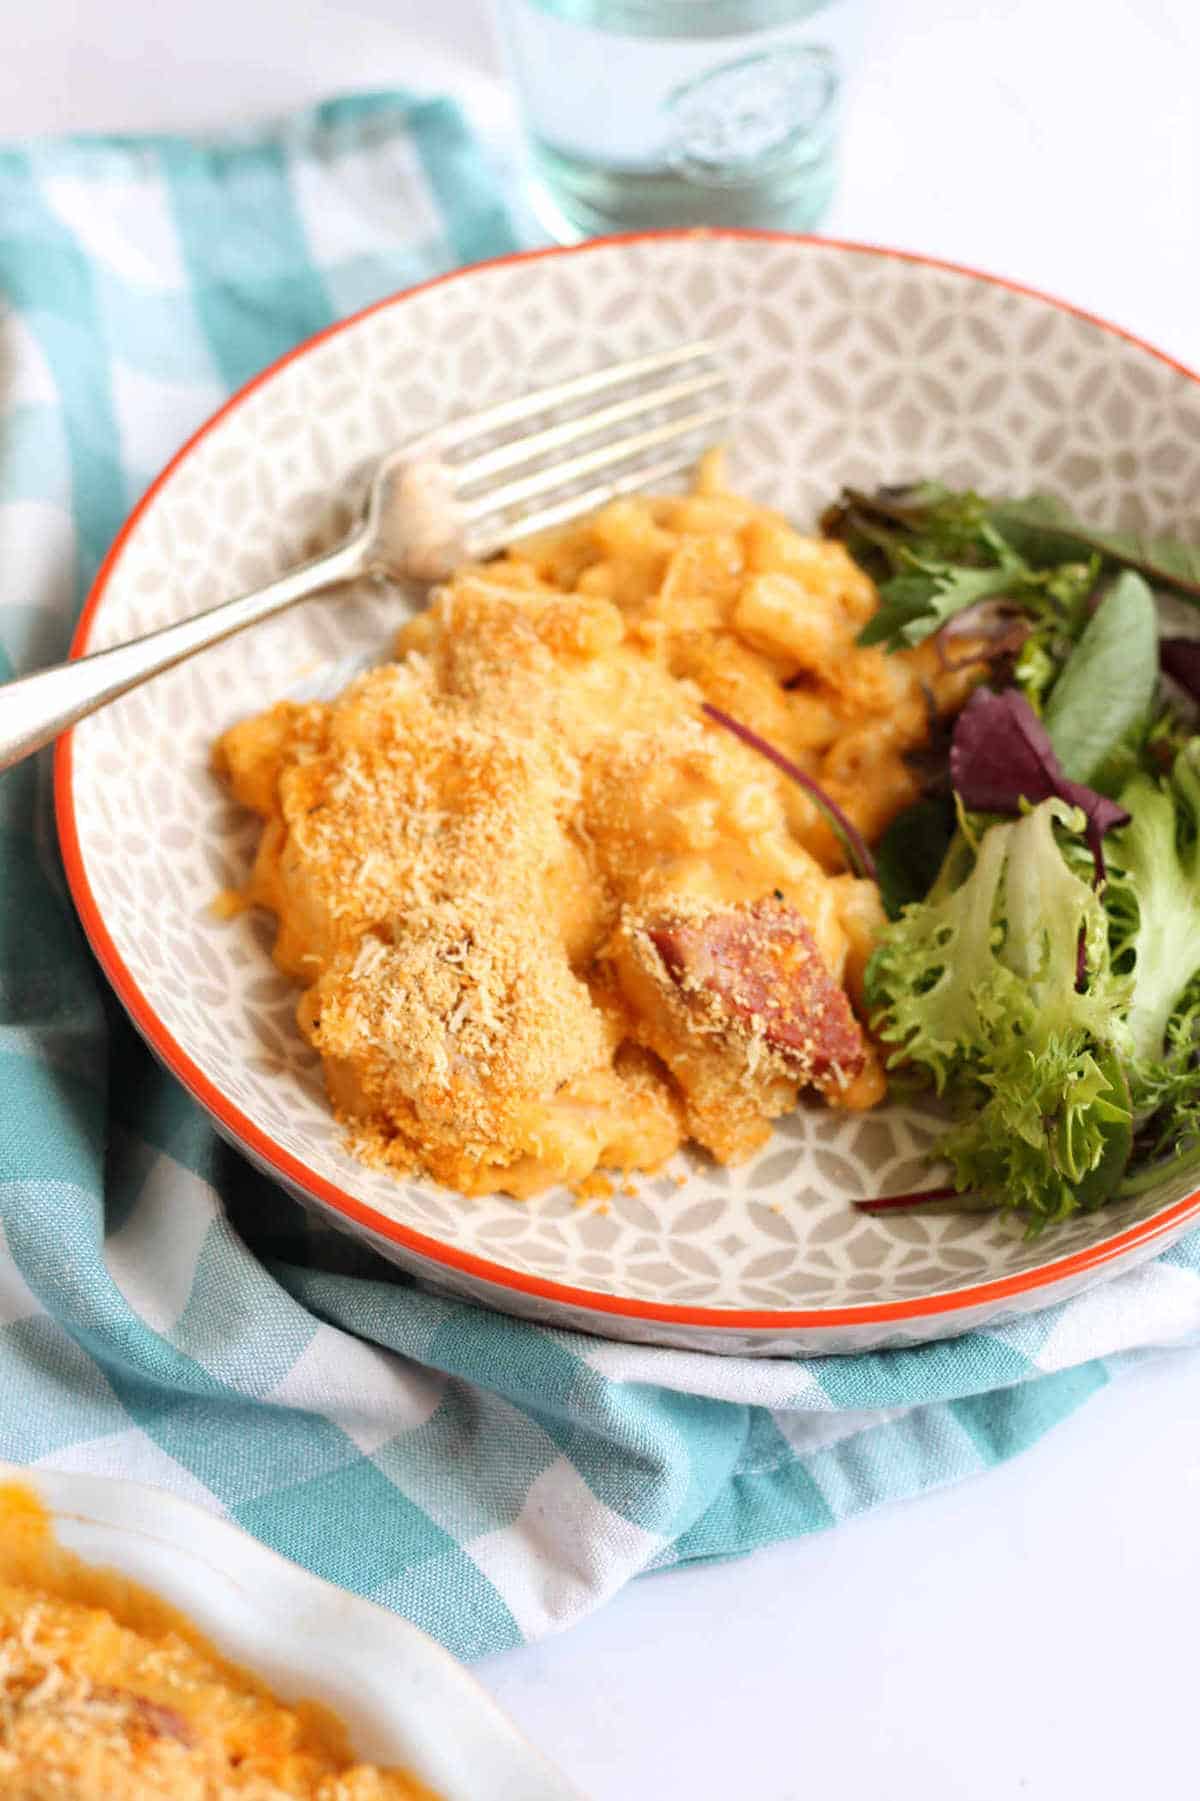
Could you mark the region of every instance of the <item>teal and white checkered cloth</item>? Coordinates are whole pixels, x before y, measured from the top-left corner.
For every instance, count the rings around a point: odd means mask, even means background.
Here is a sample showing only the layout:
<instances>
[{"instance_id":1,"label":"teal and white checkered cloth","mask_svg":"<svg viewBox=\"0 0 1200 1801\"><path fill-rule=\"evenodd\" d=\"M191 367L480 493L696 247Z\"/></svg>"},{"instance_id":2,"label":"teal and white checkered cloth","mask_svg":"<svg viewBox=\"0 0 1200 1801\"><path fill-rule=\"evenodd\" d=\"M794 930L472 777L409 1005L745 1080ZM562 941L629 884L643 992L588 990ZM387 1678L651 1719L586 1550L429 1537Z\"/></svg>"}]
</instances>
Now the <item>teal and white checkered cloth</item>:
<instances>
[{"instance_id":1,"label":"teal and white checkered cloth","mask_svg":"<svg viewBox=\"0 0 1200 1801\"><path fill-rule=\"evenodd\" d=\"M183 1092L152 1062L106 992L71 913L56 858L44 758L0 779L0 1458L140 1478L226 1514L285 1555L410 1617L462 1656L476 1657L567 1626L643 1570L740 1553L983 1470L1024 1448L1144 1349L1200 1336L1200 1236L1105 1287L1005 1329L911 1351L812 1361L754 1362L623 1346L535 1327L422 1293L349 1241L312 1229L299 1209L221 1143ZM87 584L123 517L162 462L228 392L293 344L354 307L443 268L511 248L512 230L482 159L452 106L383 95L336 102L269 129L221 141L83 139L0 149L0 677L60 657Z\"/></svg>"}]
</instances>

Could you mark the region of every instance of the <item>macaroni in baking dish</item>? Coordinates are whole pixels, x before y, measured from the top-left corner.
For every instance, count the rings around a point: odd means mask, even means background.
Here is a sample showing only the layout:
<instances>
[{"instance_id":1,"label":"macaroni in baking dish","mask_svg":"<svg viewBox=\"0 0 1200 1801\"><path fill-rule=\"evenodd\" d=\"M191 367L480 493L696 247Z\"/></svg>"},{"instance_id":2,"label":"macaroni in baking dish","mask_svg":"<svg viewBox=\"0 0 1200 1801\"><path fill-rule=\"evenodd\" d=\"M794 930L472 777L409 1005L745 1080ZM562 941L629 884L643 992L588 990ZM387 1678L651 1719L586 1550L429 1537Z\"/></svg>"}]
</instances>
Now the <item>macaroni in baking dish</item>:
<instances>
[{"instance_id":1,"label":"macaroni in baking dish","mask_svg":"<svg viewBox=\"0 0 1200 1801\"><path fill-rule=\"evenodd\" d=\"M356 1763L337 1718L313 1704L285 1705L259 1679L227 1663L183 1616L115 1572L91 1568L58 1545L36 1496L15 1485L0 1486L0 1798L4 1801L436 1801L428 1789L404 1772Z\"/></svg>"},{"instance_id":2,"label":"macaroni in baking dish","mask_svg":"<svg viewBox=\"0 0 1200 1801\"><path fill-rule=\"evenodd\" d=\"M805 1089L839 1108L869 1108L885 1091L879 1060L854 1011L881 910L875 885L845 872L838 843L809 795L701 711L706 699L756 732L814 776L869 839L919 792L904 755L926 741L932 715L958 707L974 677L944 668L932 644L892 657L854 643L878 596L841 545L801 535L782 517L723 489L718 460L708 459L693 494L618 500L587 521L458 572L400 633L396 660L369 671L331 702L278 705L228 731L217 755L236 795L266 822L245 899L277 915L276 962L301 985L299 1027L321 1055L332 1102L364 1157L431 1176L468 1194L500 1190L521 1196L604 1169L652 1170L689 1139L725 1163L748 1157Z\"/></svg>"}]
</instances>

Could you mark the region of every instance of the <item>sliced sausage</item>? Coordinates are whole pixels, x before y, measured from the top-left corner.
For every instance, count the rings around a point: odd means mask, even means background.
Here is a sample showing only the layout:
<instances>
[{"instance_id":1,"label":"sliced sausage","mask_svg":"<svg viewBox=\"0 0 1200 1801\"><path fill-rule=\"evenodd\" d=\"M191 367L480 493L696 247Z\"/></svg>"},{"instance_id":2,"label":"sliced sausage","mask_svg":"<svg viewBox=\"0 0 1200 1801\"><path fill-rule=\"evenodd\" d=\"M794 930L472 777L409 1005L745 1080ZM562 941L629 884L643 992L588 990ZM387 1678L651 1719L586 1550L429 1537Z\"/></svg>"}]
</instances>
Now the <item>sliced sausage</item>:
<instances>
[{"instance_id":1,"label":"sliced sausage","mask_svg":"<svg viewBox=\"0 0 1200 1801\"><path fill-rule=\"evenodd\" d=\"M861 1073L865 1063L865 1043L844 991L833 981L801 916L784 902L767 900L698 917L663 917L649 921L644 930L683 997L720 1009L734 1024L759 1036L809 1080L818 1082L832 1076L843 1083Z\"/></svg>"},{"instance_id":2,"label":"sliced sausage","mask_svg":"<svg viewBox=\"0 0 1200 1801\"><path fill-rule=\"evenodd\" d=\"M96 1698L125 1706L133 1720L150 1737L172 1739L185 1746L190 1746L195 1742L190 1725L176 1709L126 1689L98 1684L92 1691Z\"/></svg>"}]
</instances>

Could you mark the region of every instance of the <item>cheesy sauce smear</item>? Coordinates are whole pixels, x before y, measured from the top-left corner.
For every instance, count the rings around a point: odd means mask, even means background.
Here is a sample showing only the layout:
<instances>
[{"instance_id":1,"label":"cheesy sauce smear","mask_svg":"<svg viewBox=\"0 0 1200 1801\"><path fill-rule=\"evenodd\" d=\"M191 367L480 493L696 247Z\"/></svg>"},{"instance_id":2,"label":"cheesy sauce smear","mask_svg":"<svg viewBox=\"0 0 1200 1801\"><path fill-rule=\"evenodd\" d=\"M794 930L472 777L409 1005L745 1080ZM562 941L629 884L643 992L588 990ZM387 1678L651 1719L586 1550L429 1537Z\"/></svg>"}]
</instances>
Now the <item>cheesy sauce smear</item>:
<instances>
[{"instance_id":1,"label":"cheesy sauce smear","mask_svg":"<svg viewBox=\"0 0 1200 1801\"><path fill-rule=\"evenodd\" d=\"M403 1772L356 1764L339 1721L326 1710L309 1703L285 1706L255 1677L224 1660L185 1616L117 1572L91 1567L57 1544L42 1503L28 1489L0 1484L0 1796L5 1801L365 1801L435 1801L428 1790Z\"/></svg>"},{"instance_id":2,"label":"cheesy sauce smear","mask_svg":"<svg viewBox=\"0 0 1200 1801\"><path fill-rule=\"evenodd\" d=\"M279 705L225 733L216 760L238 798L265 821L255 868L242 899L277 916L276 962L301 985L299 1026L322 1058L329 1094L355 1148L369 1160L427 1174L465 1193L531 1194L559 1180L580 1185L600 1170L652 1170L690 1139L725 1163L750 1156L806 1088L836 1107L870 1107L885 1091L878 1056L852 1010L882 913L875 885L846 873L838 843L810 796L701 711L706 700L749 727L814 776L870 840L920 791L904 755L927 741L931 718L960 706L978 672L945 669L931 644L894 657L854 642L878 595L841 545L800 535L784 518L724 489L718 460L707 460L694 494L618 500L590 519L457 574L399 634L398 660L369 671L331 702Z\"/></svg>"}]
</instances>

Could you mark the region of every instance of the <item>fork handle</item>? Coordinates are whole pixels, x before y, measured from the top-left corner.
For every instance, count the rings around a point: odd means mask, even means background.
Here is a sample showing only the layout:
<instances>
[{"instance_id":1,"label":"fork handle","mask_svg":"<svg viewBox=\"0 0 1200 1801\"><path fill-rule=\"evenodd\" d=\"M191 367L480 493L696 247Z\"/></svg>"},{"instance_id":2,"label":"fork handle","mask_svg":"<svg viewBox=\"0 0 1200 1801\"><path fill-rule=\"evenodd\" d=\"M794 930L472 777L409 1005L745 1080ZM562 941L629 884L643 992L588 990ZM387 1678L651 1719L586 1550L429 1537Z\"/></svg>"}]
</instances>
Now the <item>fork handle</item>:
<instances>
[{"instance_id":1,"label":"fork handle","mask_svg":"<svg viewBox=\"0 0 1200 1801\"><path fill-rule=\"evenodd\" d=\"M0 685L0 771L6 770L45 745L75 723L146 680L203 649L324 590L351 582L368 571L367 537L361 532L326 554L286 574L261 589L206 610L176 624L103 651L56 665Z\"/></svg>"}]
</instances>

